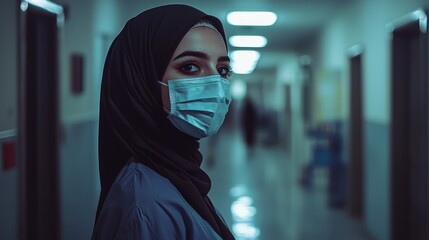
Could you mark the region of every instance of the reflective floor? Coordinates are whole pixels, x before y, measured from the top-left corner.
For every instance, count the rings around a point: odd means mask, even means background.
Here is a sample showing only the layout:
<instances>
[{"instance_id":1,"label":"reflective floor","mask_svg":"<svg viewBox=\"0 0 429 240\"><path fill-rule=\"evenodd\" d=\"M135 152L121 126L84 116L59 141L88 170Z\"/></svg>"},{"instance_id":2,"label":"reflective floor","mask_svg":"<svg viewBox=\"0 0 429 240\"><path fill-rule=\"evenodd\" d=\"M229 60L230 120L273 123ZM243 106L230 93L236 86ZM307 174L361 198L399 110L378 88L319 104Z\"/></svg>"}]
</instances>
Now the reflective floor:
<instances>
[{"instance_id":1,"label":"reflective floor","mask_svg":"<svg viewBox=\"0 0 429 240\"><path fill-rule=\"evenodd\" d=\"M362 240L371 239L364 229L361 221L349 217L344 208L330 208L327 203L327 173L323 170L318 170L315 174L314 186L312 190L303 189L299 183L299 166L286 152L278 147L264 147L258 144L251 152L247 150L239 132L223 131L217 139L209 139L201 141L201 149L207 159L212 149L215 152L212 165L206 158L203 167L212 179L212 189L210 193L211 198L214 203L232 229L237 239L245 239L274 240L278 239L299 240Z\"/></svg>"}]
</instances>

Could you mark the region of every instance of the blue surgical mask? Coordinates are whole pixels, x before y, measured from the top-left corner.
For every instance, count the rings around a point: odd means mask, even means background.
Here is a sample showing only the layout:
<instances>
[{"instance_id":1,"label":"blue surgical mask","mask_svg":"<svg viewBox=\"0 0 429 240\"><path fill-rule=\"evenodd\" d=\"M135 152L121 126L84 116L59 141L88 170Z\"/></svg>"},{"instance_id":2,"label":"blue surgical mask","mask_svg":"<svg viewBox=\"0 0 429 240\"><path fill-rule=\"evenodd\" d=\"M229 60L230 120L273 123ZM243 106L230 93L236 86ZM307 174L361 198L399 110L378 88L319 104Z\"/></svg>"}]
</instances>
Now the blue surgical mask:
<instances>
[{"instance_id":1,"label":"blue surgical mask","mask_svg":"<svg viewBox=\"0 0 429 240\"><path fill-rule=\"evenodd\" d=\"M197 78L179 79L168 81L168 85L162 82L159 83L169 88L169 93L171 108L168 118L176 128L185 133L196 138L202 138L217 133L223 122L231 101L231 97L229 88L230 84L228 80L223 78L219 75L213 75Z\"/></svg>"}]
</instances>

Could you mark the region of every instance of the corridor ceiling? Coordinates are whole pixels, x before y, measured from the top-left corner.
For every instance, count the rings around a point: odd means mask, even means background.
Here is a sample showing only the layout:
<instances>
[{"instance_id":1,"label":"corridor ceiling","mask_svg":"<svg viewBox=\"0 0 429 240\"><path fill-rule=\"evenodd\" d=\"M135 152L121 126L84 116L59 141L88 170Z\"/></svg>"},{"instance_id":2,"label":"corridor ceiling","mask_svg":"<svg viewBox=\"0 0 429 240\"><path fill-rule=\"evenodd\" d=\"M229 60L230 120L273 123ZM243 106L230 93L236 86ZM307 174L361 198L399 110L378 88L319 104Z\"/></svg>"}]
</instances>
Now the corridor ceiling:
<instances>
[{"instance_id":1,"label":"corridor ceiling","mask_svg":"<svg viewBox=\"0 0 429 240\"><path fill-rule=\"evenodd\" d=\"M268 43L263 49L258 49L261 53L261 61L265 52L273 53L278 52L293 51L305 44L311 44L311 40L315 37L320 28L329 21L332 16L342 8L345 4L349 4L352 0L186 0L179 1L163 0L129 0L127 4L127 10L132 11L141 10L160 5L175 3L187 4L193 6L202 10L209 14L216 16L223 22L227 36L238 35L263 35L268 39ZM271 11L276 13L278 17L277 21L273 26L265 27L253 27L233 26L228 24L226 20L227 14L232 11ZM237 50L237 48L230 47L230 50ZM263 66L271 65L260 62Z\"/></svg>"}]
</instances>

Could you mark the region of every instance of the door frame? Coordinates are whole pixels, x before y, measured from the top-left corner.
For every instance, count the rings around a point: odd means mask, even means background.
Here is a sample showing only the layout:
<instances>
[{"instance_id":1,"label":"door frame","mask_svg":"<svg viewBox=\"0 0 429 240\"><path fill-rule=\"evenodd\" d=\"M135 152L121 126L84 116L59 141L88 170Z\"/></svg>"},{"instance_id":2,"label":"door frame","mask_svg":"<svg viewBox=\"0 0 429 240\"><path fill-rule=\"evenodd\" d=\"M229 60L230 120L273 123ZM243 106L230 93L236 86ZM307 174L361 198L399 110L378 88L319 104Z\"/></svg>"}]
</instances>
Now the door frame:
<instances>
[{"instance_id":1,"label":"door frame","mask_svg":"<svg viewBox=\"0 0 429 240\"><path fill-rule=\"evenodd\" d=\"M425 226L417 226L417 229L424 229L420 233L413 230L414 225L427 225L429 222L429 210L427 201L423 201L425 205L425 216L413 222L413 210L416 206L412 196L416 181L415 173L419 171L426 171L426 173L421 175L426 177L425 181L418 188L424 189L424 198L429 201L429 179L427 176L429 172L429 166L427 158L429 152L427 147L428 143L429 129L428 118L429 94L428 85L429 79L428 61L429 53L429 42L427 20L428 11L422 8L414 11L390 23L386 26L390 34L391 40L391 120L391 144L390 148L391 162L391 174L390 178L391 182L391 216L390 229L391 239L395 240L406 239L411 239L413 234L417 234L418 239L429 237L429 229ZM403 81L414 71L410 68L405 68L401 67L402 54L409 54L410 51L398 52L394 49L399 49L400 39L395 40L395 36L405 36L404 31L411 31L415 29L419 37L419 46L424 50L419 52L419 77L413 85ZM426 159L426 161L418 162L427 165L423 168L413 167L410 159L414 158L421 159ZM412 118L408 111L412 107L416 107L420 114L418 118ZM414 144L408 144L408 139L416 139ZM413 119L418 119L417 126L415 124ZM410 103L418 103L414 105Z\"/></svg>"},{"instance_id":2,"label":"door frame","mask_svg":"<svg viewBox=\"0 0 429 240\"><path fill-rule=\"evenodd\" d=\"M350 113L349 117L348 146L348 200L347 202L349 214L360 219L363 217L364 209L365 183L364 180L365 173L364 150L364 129L363 125L364 121L363 100L363 85L364 81L363 76L363 63L364 47L360 44L356 44L348 49L347 53L349 62L349 87L350 91L349 98ZM354 61L358 60L360 65L358 71L359 76L354 76Z\"/></svg>"},{"instance_id":3,"label":"door frame","mask_svg":"<svg viewBox=\"0 0 429 240\"><path fill-rule=\"evenodd\" d=\"M59 53L58 34L58 27L61 27L64 21L64 14L61 6L48 1L24 0L17 2L18 13L18 40L19 44L18 51L18 90L17 94L18 108L17 140L18 178L19 189L18 194L18 235L21 240L33 239L37 240L42 239L61 239L59 161L59 93L59 70L58 57ZM47 43L42 41L36 43L28 41L29 35L37 37L37 29L32 32L27 32L30 27L26 24L37 24L30 19L37 14L40 18L55 18L54 22L50 21L48 26L47 21L43 23L44 29L50 29L54 26L52 42ZM43 44L49 44L51 50L50 55L46 56L47 62L52 63L49 67L49 71L38 70L44 63L38 63L38 57L42 55L37 52ZM54 83L48 91L43 84ZM50 105L42 108L40 102ZM30 47L30 44L42 44ZM37 83L38 79L45 79ZM47 101L56 99L52 102Z\"/></svg>"}]
</instances>

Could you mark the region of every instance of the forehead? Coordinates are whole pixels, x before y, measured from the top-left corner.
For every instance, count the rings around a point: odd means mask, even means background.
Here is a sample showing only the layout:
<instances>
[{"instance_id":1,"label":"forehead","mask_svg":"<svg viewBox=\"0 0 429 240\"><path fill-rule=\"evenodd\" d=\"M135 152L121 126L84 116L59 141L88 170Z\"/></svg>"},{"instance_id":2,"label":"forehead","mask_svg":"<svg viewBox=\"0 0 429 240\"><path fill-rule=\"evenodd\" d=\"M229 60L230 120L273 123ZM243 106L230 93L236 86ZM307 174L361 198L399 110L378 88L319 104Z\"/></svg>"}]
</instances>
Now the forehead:
<instances>
[{"instance_id":1,"label":"forehead","mask_svg":"<svg viewBox=\"0 0 429 240\"><path fill-rule=\"evenodd\" d=\"M225 43L222 36L217 31L207 27L196 27L189 30L182 39L173 55L173 58L178 55L184 51L202 51L206 53L215 57L220 56L226 56L227 54Z\"/></svg>"}]
</instances>

